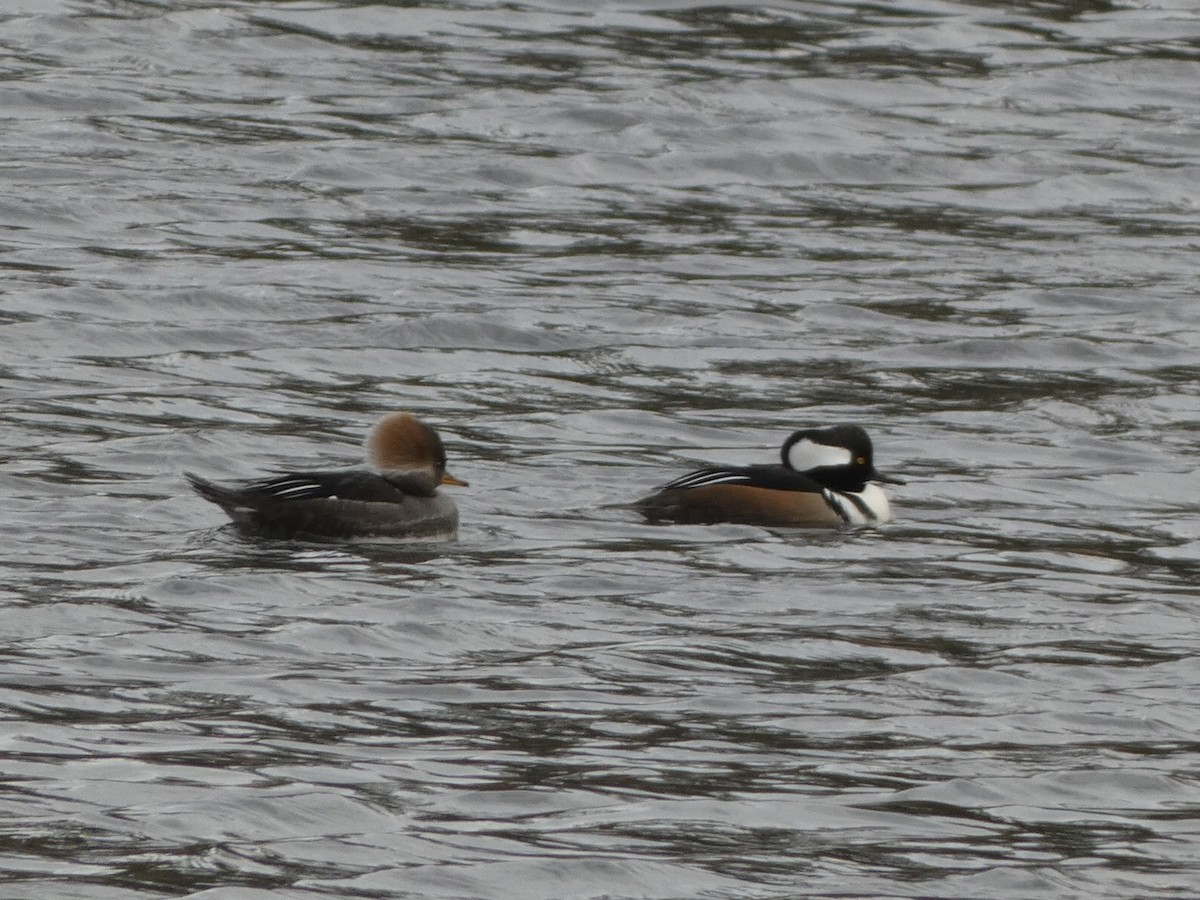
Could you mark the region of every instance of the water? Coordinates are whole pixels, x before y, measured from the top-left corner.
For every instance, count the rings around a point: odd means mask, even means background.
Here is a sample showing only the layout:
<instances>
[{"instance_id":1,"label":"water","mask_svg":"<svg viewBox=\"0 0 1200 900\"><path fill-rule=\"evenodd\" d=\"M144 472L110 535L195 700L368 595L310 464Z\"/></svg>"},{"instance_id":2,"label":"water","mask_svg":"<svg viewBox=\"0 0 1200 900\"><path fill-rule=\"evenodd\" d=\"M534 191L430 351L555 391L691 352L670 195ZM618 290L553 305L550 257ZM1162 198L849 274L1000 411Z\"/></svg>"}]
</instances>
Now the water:
<instances>
[{"instance_id":1,"label":"water","mask_svg":"<svg viewBox=\"0 0 1200 900\"><path fill-rule=\"evenodd\" d=\"M3 812L0 896L72 897L1193 897L1200 888L1198 659L1200 322L1195 301L1200 240L1200 18L1189 5L1090 2L728 5L593 3L375 5L17 1L3 19L0 389ZM284 465L348 465L376 416L411 409L442 430L462 489L460 540L443 545L307 544L244 539L185 487L180 471L239 478ZM874 434L879 466L910 481L892 493L899 520L883 530L833 534L646 524L621 505L699 463L768 461L795 427L858 420Z\"/></svg>"}]
</instances>

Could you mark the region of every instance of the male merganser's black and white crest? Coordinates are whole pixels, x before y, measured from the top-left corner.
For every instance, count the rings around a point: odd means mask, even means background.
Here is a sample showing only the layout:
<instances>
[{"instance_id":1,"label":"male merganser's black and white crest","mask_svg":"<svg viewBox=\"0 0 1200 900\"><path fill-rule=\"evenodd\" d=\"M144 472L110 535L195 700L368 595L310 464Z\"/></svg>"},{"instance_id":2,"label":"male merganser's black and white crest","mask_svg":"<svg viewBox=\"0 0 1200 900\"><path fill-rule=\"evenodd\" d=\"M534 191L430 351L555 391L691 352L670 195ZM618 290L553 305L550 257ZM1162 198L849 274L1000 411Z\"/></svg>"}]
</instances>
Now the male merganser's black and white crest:
<instances>
[{"instance_id":1,"label":"male merganser's black and white crest","mask_svg":"<svg viewBox=\"0 0 1200 900\"><path fill-rule=\"evenodd\" d=\"M467 485L446 472L446 453L438 433L408 413L395 413L382 418L367 440L368 456L376 469L284 473L272 478L236 485L220 485L190 473L184 473L197 493L221 507L236 524L251 530L282 536L348 537L367 536L426 538L446 538L454 536L459 516L453 501L436 489L441 485Z\"/></svg>"},{"instance_id":2,"label":"male merganser's black and white crest","mask_svg":"<svg viewBox=\"0 0 1200 900\"><path fill-rule=\"evenodd\" d=\"M856 425L837 425L829 427L797 431L788 438L781 449L781 464L704 468L680 477L636 505L648 519L692 523L736 522L765 525L811 527L878 524L892 521L889 499L876 482L904 484L902 480L885 475L874 468L872 443L864 429Z\"/></svg>"}]
</instances>

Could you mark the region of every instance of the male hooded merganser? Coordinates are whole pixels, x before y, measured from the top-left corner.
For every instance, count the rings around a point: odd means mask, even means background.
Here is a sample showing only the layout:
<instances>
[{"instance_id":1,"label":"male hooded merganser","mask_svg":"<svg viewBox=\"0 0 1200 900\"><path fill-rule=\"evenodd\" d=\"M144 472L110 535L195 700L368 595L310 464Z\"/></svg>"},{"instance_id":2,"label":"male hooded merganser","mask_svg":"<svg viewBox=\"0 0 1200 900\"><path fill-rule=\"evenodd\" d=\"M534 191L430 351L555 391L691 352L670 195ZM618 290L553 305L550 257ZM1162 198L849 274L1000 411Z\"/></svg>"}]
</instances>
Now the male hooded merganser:
<instances>
[{"instance_id":1,"label":"male hooded merganser","mask_svg":"<svg viewBox=\"0 0 1200 900\"><path fill-rule=\"evenodd\" d=\"M864 429L856 425L839 425L823 428L797 431L788 438L781 449L782 464L705 468L682 476L636 504L649 519L666 519L686 523L736 522L761 525L814 527L884 523L892 519L888 497L875 482L905 484L902 480L881 474L874 468L872 444Z\"/></svg>"},{"instance_id":2,"label":"male hooded merganser","mask_svg":"<svg viewBox=\"0 0 1200 900\"><path fill-rule=\"evenodd\" d=\"M434 430L408 413L393 413L380 420L366 441L368 455L377 471L357 470L287 473L271 479L230 486L216 484L190 473L183 473L201 496L219 505L237 525L269 534L332 537L377 536L427 538L452 537L458 525L458 512L452 500L436 490L439 485L467 485L446 472L446 453L441 439Z\"/></svg>"}]
</instances>

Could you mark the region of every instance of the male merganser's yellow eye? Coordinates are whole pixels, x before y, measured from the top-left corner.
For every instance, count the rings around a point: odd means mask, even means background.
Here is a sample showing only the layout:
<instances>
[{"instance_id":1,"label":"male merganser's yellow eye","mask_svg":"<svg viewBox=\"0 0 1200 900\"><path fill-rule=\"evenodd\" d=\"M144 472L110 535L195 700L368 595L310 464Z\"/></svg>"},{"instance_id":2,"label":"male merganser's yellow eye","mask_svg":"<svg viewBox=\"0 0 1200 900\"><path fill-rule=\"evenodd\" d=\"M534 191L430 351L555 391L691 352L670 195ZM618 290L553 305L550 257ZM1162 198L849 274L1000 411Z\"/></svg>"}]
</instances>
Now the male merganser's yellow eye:
<instances>
[{"instance_id":1,"label":"male merganser's yellow eye","mask_svg":"<svg viewBox=\"0 0 1200 900\"><path fill-rule=\"evenodd\" d=\"M858 456L856 460L856 464L861 465L866 465L866 458L862 456Z\"/></svg>"}]
</instances>

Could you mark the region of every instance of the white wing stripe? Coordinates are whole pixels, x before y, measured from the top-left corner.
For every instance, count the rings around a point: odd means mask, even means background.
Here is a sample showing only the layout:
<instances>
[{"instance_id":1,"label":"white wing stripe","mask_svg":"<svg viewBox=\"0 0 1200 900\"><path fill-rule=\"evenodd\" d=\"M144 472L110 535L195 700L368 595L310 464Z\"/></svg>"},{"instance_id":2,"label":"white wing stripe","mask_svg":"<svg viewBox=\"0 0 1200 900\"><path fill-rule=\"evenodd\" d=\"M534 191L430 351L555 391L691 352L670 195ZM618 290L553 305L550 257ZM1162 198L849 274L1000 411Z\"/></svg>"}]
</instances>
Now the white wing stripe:
<instances>
[{"instance_id":1,"label":"white wing stripe","mask_svg":"<svg viewBox=\"0 0 1200 900\"><path fill-rule=\"evenodd\" d=\"M320 485L310 484L300 484L295 486L284 488L277 486L272 488L271 493L281 497L288 496L302 496L320 491Z\"/></svg>"},{"instance_id":2,"label":"white wing stripe","mask_svg":"<svg viewBox=\"0 0 1200 900\"><path fill-rule=\"evenodd\" d=\"M727 483L745 483L749 481L749 477L737 473L721 472L698 472L680 478L670 483L666 488L692 488Z\"/></svg>"},{"instance_id":3,"label":"white wing stripe","mask_svg":"<svg viewBox=\"0 0 1200 900\"><path fill-rule=\"evenodd\" d=\"M249 486L253 489L265 490L286 489L295 486L316 486L316 482L310 480L297 478L291 478L289 479L276 479L260 481L254 483Z\"/></svg>"}]
</instances>

